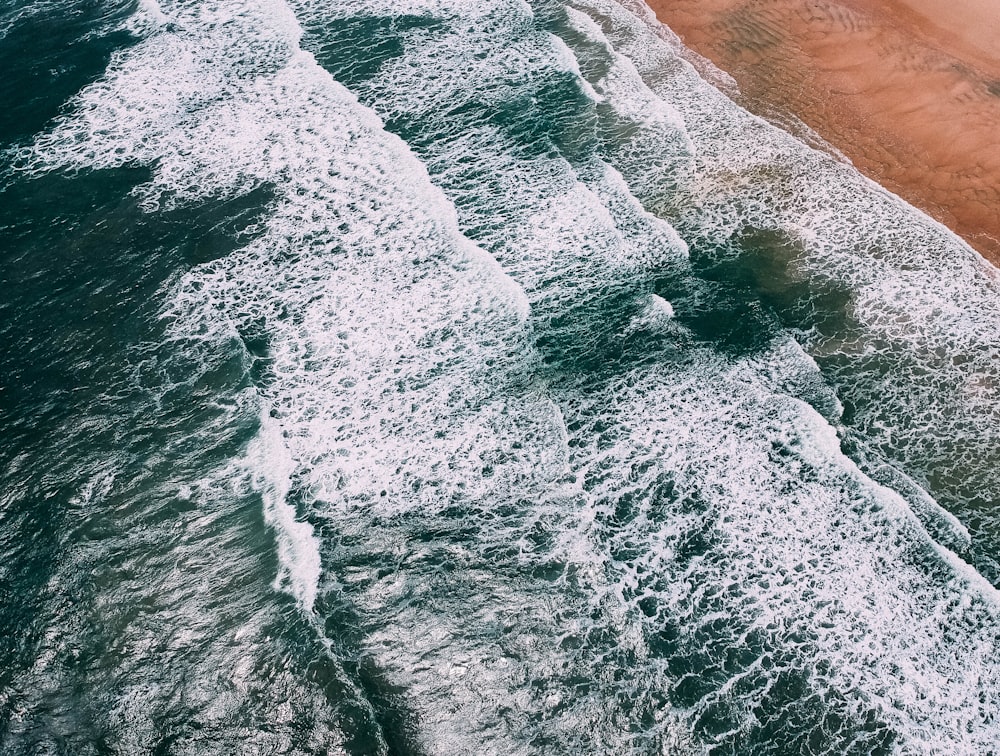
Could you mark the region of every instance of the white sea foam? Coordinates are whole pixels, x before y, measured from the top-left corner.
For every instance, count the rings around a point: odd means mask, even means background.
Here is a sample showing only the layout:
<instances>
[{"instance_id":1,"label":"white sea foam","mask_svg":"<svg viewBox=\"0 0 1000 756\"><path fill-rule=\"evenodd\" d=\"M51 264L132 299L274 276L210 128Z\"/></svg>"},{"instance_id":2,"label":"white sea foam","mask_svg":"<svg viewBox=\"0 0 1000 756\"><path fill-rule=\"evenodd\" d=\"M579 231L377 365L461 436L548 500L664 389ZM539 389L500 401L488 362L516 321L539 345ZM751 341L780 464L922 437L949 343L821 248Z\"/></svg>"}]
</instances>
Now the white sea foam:
<instances>
[{"instance_id":1,"label":"white sea foam","mask_svg":"<svg viewBox=\"0 0 1000 756\"><path fill-rule=\"evenodd\" d=\"M995 673L969 681L997 646L993 629L937 659L926 653L955 626L996 627L992 590L959 560L933 542L904 499L874 483L843 456L837 434L812 408L836 422L845 410L813 358L786 336L760 355L736 364L706 352L690 351L688 368L627 369L608 385L550 386L569 428L570 470L582 487L572 500L591 547L566 555L585 554L601 628L650 643L664 622L677 622L692 659L708 653L702 639L727 622L733 649L762 644L754 662L743 670L703 669L707 692L695 697L695 712L729 711L737 732L753 728L752 712L781 680L801 675L809 681L802 702L826 700L835 716L858 722L873 716L911 749L931 748L936 736L960 749L990 742L995 734L977 696L996 687ZM409 37L404 51L365 86L364 96L390 118L421 124L422 155L461 210L460 218L526 289L540 324L556 312L563 362L577 354L584 365L617 315L599 308L616 300L625 275L641 287L642 275L684 259L677 252L646 257L622 210L606 201L606 173L582 158L520 158L516 139L498 125L447 117L447 103L469 103L486 91L488 100L527 101L548 58L551 71L565 70L564 53L500 8L487 21L478 7L465 18L450 16L447 31ZM611 162L647 207L679 222L698 243L735 236L748 226L779 227L792 247L831 257L834 271L868 267L874 280L900 280L898 267L857 260L849 227L858 221L833 208L858 181L760 120L741 112L694 75L669 42L611 2L586 5L602 26L571 13L574 28L599 46L601 60L580 60L580 73L601 72L579 87L595 109L611 102L614 118L645 138L624 138L607 146ZM632 696L679 684L668 670L677 662L646 647L641 672L632 670ZM879 730L851 732L826 732L842 748L877 748ZM821 204L802 202L792 181L813 181L817 196L839 182L846 188ZM343 15L385 19L395 12L377 2L340 5ZM431 671L414 671L394 650L392 666L415 687L436 678ZM958 547L964 540L961 524L934 509L951 532ZM921 638L910 647L896 639L914 627ZM518 55L522 45L532 45L530 66ZM507 71L522 64L520 83L512 83ZM652 619L639 617L638 605L651 607ZM808 396L811 407L782 395ZM671 114L652 124L648 112ZM662 330L683 340L683 328Z\"/></svg>"},{"instance_id":2,"label":"white sea foam","mask_svg":"<svg viewBox=\"0 0 1000 756\"><path fill-rule=\"evenodd\" d=\"M921 436L946 449L956 437L977 444L981 458L968 467L981 496L996 490L995 468L983 418L995 416L997 395L986 392L973 401L963 400L951 386L963 376L992 376L996 369L990 344L1000 322L999 292L974 254L950 233L844 167L836 165L741 111L702 83L674 54L676 40L661 41L644 20L625 12L612 1L577 4L600 17L611 38L598 39L606 54L611 48L633 60L642 79L616 91L629 97L638 85L673 104L683 116L697 159L687 166L688 175L659 172L659 150L627 156L631 161L616 163L648 206L679 224L689 240L699 245L732 238L742 227L781 228L804 251L794 263L799 281L812 275L840 281L853 295L848 315L860 323L846 326L836 340L850 334L850 348L885 357L877 372L854 362L835 374L842 390L847 382L852 402L866 396L874 419L860 424L887 453L925 475L969 463L964 455L951 459L920 443ZM952 594L960 584L976 609L965 608L978 619L950 619L959 625L981 626L966 639L972 649L968 660L958 650L940 667L917 654L899 665L929 687L887 709L911 711L914 718L899 726L910 744L975 751L994 737L989 718L976 703L983 690L996 690L995 670L986 676L946 670L948 664L978 670L995 642L995 591L968 567L947 552L937 552L958 578L939 587L912 587L924 614L952 604ZM945 542L964 549L970 541L966 528L913 486L897 478L896 483L909 492L910 505ZM935 731L924 723L938 714L938 705L951 713L962 710L975 737L956 734L944 723ZM892 612L870 614L859 599L852 607L885 630L884 647L899 650L891 635L910 624L894 625ZM829 359L835 338L805 338L806 348ZM839 458L839 444L830 433L814 430L830 460ZM923 649L947 626L913 620L927 634ZM884 684L876 676L864 683L860 671L851 684L866 691ZM837 664L849 668L849 645L836 643ZM928 412L927 401L949 408L953 418ZM922 541L906 524L904 539ZM945 746L944 730L961 745ZM950 691L947 697L937 697L937 684ZM813 362L813 382L824 383ZM928 713L918 701L935 700ZM672 187L670 198L656 185ZM964 689L956 680L976 680ZM951 501L962 504L960 491ZM860 544L871 539L858 533ZM870 575L874 584L885 578ZM913 692L911 681L901 686Z\"/></svg>"},{"instance_id":3,"label":"white sea foam","mask_svg":"<svg viewBox=\"0 0 1000 756\"><path fill-rule=\"evenodd\" d=\"M275 588L288 590L306 612L311 612L315 602L321 569L319 543L310 524L298 520L295 508L287 501L296 464L282 438L280 426L268 417L265 411L261 420L261 431L248 448L248 461L253 472L254 484L264 498L264 521L276 531L278 553L281 570L275 581Z\"/></svg>"},{"instance_id":4,"label":"white sea foam","mask_svg":"<svg viewBox=\"0 0 1000 756\"><path fill-rule=\"evenodd\" d=\"M125 28L137 36L146 36L166 28L169 23L169 19L162 9L157 0L139 0L134 13L125 21Z\"/></svg>"},{"instance_id":5,"label":"white sea foam","mask_svg":"<svg viewBox=\"0 0 1000 756\"><path fill-rule=\"evenodd\" d=\"M741 110L706 85L675 55L676 40L660 39L647 22L609 2L588 4L592 11L616 22L606 24L618 52L634 60L642 81L617 90L626 97L643 84L679 110L694 141L696 159L678 172L658 169L662 148L616 156L618 166L647 206L676 223L691 242L699 246L732 243L746 228L778 231L796 251L782 286L806 283L819 297L829 293L843 300L842 312L827 312L828 319L841 319L836 329L810 327L800 335L804 347L824 363L824 369L852 408L852 424L884 454L963 517L979 520L975 559L998 575L994 559L986 554L998 528L995 516L982 514L996 499L1000 476L996 453L998 368L994 336L1000 329L1000 289L988 266L950 232L847 167L838 165ZM612 40L591 29L591 41L605 57Z\"/></svg>"},{"instance_id":6,"label":"white sea foam","mask_svg":"<svg viewBox=\"0 0 1000 756\"><path fill-rule=\"evenodd\" d=\"M178 336L201 330L225 340L258 317L275 319L264 326L276 361L270 395L292 447L285 453L276 425L266 421L249 457L259 463L267 520L278 532L278 547L290 590L308 610L315 598L320 565L309 526L296 521L286 500L295 463L314 451L297 447L297 418L313 426L309 444L320 444L326 429L316 426L315 410L303 405L327 389L320 373L304 376L297 372L307 342L329 361L330 379L342 387L352 380L336 353L366 354L353 381L370 389L369 372L387 383L406 378L376 367L400 357L388 333L392 323L411 350L428 325L415 308L428 307L443 295L424 271L399 282L409 293L388 287L365 300L366 281L393 280L392 267L411 266L447 252L466 279L481 279L490 292L447 291L453 320L499 306L515 323L526 316L525 299L490 259L447 228L455 214L395 138L381 133L380 122L318 68L309 56L294 48L299 32L290 14L281 5L178 5L170 7L170 20L185 31L153 36L119 58L106 79L81 94L74 115L36 143L36 170L62 166L102 168L138 162L157 165L152 182L141 188L148 207L243 193L268 182L283 182L268 233L250 249L187 275L170 310ZM329 298L311 309L282 300L316 299L315 292L299 292L307 281ZM296 325L279 323L276 311L294 306L303 314ZM344 255L361 254L369 270L345 270ZM353 226L345 232L330 233L339 224ZM400 229L400 216L416 227ZM323 344L338 329L343 336ZM283 256L300 256L298 266ZM233 22L241 33L229 36Z\"/></svg>"},{"instance_id":7,"label":"white sea foam","mask_svg":"<svg viewBox=\"0 0 1000 756\"><path fill-rule=\"evenodd\" d=\"M368 559L376 565L387 547L419 566L421 555L404 545L408 520L429 521L469 502L513 506L508 516L485 509L485 517L513 517L510 545L527 551L539 548L524 540L555 508L553 502L528 500L566 472L565 432L558 412L529 378L537 358L530 346L525 296L492 259L457 233L455 211L401 142L383 131L380 121L294 46L298 33L293 24L271 24L266 5L221 6L203 3L163 5L171 29L154 34L118 58L103 81L80 94L73 113L36 144L30 169L110 167L138 163L153 166L153 179L139 190L149 211L244 193L270 185L276 198L254 241L236 253L194 269L176 284L167 311L171 339L210 352L258 343L268 367L257 391L268 413L247 454L278 542L279 584L309 610L322 592L349 588L361 579L349 549L327 541L319 583L314 530L294 517L293 500L346 539L371 540ZM430 628L466 623L483 612L496 615L495 599L506 590L538 626L525 640L540 646L510 668L540 670L548 654L559 655L549 613L557 600L538 587L526 593L513 574L491 588L460 594L456 607L412 627L419 637L405 636L406 626L358 595L348 597L363 613L367 648L381 643L373 625L401 642L392 649L411 665L413 650ZM438 702L421 698L421 684L413 683L414 706L429 737L471 743L475 734L423 708ZM505 681L476 665L466 678L469 696L516 694L522 672ZM515 749L511 727L470 701L459 710ZM456 669L463 645L455 638L443 647ZM383 591L384 574L375 568L365 593ZM480 661L484 647L470 639L469 660ZM414 569L411 590L431 589ZM568 737L577 737L574 718L560 727ZM598 695L587 706L600 717ZM447 546L461 559L460 543Z\"/></svg>"},{"instance_id":8,"label":"white sea foam","mask_svg":"<svg viewBox=\"0 0 1000 756\"><path fill-rule=\"evenodd\" d=\"M646 21L602 0L577 4L558 39L521 3L351 1L294 5L306 29L414 15L441 23L400 33L400 51L357 89L386 121L410 134L424 163L298 46L303 30L283 4L163 3L164 24L115 60L105 79L81 93L72 112L21 161L27 170L147 165L154 177L139 190L149 211L268 189L275 196L251 243L186 274L172 289L170 335L212 353L235 349L260 368L253 401L268 410L248 453L278 545L281 585L306 609L348 606L358 653L403 694L417 744L428 752L668 752L763 735L757 712L767 710L842 750L873 750L888 731L911 751L976 752L997 741L992 712L979 701L1000 689L996 608L990 586L930 537L903 498L869 479L843 455L834 425L846 410L815 359L838 351L831 338L776 337L748 358L711 349L686 327L694 302L655 292L660 276L690 282L689 247L725 240L750 227L780 230L798 254L790 278L833 271L851 290L850 314L865 326L841 339L933 351L943 333L982 348L995 304L969 256L945 264L948 282L972 281L956 295L926 285L937 260L896 252L898 204L883 194L865 194L880 215L878 254L856 251L858 226L872 220L851 195L863 184L710 90ZM892 297L924 288L938 304L932 319L890 306ZM914 387L901 381L884 395L902 406ZM961 524L940 516L956 547L964 542ZM781 709L773 697L794 683L799 695ZM954 244L942 231L926 227L937 245ZM971 397L991 387L965 382Z\"/></svg>"}]
</instances>

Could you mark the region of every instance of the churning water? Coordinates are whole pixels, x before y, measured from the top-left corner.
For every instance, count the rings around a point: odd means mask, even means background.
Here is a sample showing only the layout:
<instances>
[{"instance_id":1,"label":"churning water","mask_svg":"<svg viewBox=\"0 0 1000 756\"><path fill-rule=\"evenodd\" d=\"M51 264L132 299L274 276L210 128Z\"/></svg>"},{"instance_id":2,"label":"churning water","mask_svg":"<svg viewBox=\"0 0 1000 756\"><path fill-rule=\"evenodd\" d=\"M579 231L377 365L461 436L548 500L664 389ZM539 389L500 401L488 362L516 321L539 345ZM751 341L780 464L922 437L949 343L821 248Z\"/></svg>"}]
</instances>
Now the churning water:
<instances>
[{"instance_id":1,"label":"churning water","mask_svg":"<svg viewBox=\"0 0 1000 756\"><path fill-rule=\"evenodd\" d=\"M125 1L37 0L0 8L5 114L1 114L0 481L0 751L6 754L606 754L989 753L1000 737L1000 285L995 271L951 233L838 161L738 108L695 70L677 39L632 0L229 0Z\"/></svg>"}]
</instances>

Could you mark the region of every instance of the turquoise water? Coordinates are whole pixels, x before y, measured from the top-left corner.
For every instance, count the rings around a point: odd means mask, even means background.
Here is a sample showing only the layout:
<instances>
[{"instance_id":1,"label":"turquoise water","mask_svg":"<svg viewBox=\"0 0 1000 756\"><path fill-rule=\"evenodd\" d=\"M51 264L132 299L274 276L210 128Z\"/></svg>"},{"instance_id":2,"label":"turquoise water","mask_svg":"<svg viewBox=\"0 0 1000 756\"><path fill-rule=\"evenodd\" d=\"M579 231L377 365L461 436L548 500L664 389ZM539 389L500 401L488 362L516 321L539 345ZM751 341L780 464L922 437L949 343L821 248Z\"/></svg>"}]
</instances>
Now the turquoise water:
<instances>
[{"instance_id":1,"label":"turquoise water","mask_svg":"<svg viewBox=\"0 0 1000 756\"><path fill-rule=\"evenodd\" d=\"M98 754L989 753L997 743L1000 633L997 498L1000 493L1000 285L995 273L954 235L837 161L739 109L690 66L678 41L639 5L602 0L576 2L148 0L138 4L26 3L0 8L0 49L8 107L0 117L0 336L0 591L0 753Z\"/></svg>"}]
</instances>

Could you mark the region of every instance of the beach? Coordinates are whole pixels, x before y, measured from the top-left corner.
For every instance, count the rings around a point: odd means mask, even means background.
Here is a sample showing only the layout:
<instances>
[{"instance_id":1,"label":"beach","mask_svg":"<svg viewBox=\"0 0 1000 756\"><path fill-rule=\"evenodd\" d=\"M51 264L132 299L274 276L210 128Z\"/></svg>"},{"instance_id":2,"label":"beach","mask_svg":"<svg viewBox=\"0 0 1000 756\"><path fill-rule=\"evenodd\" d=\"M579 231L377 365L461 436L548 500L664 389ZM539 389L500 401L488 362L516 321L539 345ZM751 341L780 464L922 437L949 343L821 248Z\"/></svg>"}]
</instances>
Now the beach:
<instances>
[{"instance_id":1,"label":"beach","mask_svg":"<svg viewBox=\"0 0 1000 756\"><path fill-rule=\"evenodd\" d=\"M950 227L994 264L1000 263L1000 152L997 145L997 127L1000 122L1000 56L995 42L1000 34L1000 11L989 0L956 0L947 4L931 0L838 0L653 0L650 4L660 20L678 34L686 45L731 75L740 87L740 105L785 126L788 114L794 115L850 159L859 170Z\"/></svg>"}]
</instances>

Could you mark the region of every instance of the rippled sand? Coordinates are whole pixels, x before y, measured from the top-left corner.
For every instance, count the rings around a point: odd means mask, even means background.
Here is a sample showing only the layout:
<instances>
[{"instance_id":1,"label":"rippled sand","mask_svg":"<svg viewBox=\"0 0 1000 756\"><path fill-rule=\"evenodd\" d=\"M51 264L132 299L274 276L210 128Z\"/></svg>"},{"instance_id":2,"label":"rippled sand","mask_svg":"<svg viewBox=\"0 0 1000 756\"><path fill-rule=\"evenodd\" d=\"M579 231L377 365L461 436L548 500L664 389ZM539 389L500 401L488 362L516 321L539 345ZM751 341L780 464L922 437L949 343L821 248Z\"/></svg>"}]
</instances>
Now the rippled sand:
<instances>
[{"instance_id":1,"label":"rippled sand","mask_svg":"<svg viewBox=\"0 0 1000 756\"><path fill-rule=\"evenodd\" d=\"M732 75L740 87L745 106L773 120L783 121L786 111L795 115L850 158L859 169L957 231L992 262L1000 264L1000 44L1000 6L989 0L867 0L650 0L653 10L687 45Z\"/></svg>"}]
</instances>

